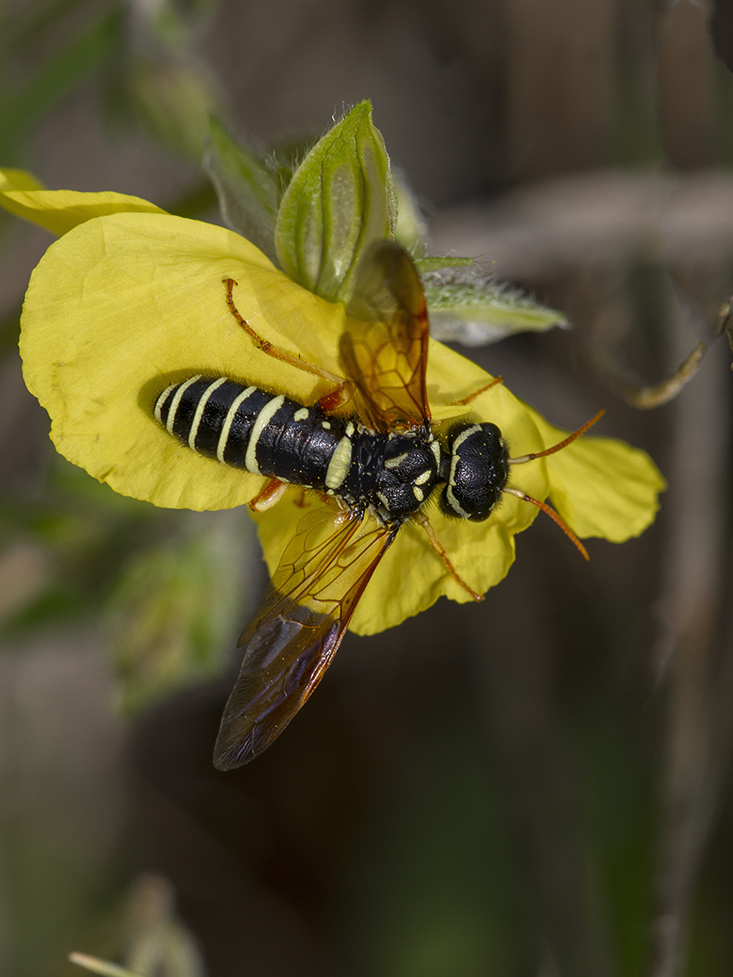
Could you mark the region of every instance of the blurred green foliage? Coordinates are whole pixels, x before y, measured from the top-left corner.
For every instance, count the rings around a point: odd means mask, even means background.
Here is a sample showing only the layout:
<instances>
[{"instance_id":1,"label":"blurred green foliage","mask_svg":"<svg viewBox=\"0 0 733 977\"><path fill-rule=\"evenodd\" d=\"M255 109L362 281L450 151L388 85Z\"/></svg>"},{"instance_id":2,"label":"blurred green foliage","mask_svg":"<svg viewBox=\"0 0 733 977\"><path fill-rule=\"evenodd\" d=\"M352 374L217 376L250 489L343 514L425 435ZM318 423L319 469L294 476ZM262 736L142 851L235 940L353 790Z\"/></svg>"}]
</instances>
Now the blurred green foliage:
<instances>
[{"instance_id":1,"label":"blurred green foliage","mask_svg":"<svg viewBox=\"0 0 733 977\"><path fill-rule=\"evenodd\" d=\"M121 704L126 713L133 714L190 682L217 676L227 662L233 637L232 622L238 619L244 621L251 608L244 606L241 554L253 532L251 524L244 513L232 513L216 519L198 519L161 545L138 548L119 572L109 606L112 651L120 685Z\"/></svg>"}]
</instances>

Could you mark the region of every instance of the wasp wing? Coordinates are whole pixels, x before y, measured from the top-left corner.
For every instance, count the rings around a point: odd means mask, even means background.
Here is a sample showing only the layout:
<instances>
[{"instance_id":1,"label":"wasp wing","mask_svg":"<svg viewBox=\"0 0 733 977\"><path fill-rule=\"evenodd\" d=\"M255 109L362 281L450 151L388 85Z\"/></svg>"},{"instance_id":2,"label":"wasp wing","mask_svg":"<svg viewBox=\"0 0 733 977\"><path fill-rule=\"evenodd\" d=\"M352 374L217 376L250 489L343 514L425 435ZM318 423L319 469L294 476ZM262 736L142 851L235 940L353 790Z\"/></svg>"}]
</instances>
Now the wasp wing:
<instances>
[{"instance_id":1,"label":"wasp wing","mask_svg":"<svg viewBox=\"0 0 733 977\"><path fill-rule=\"evenodd\" d=\"M367 253L359 270L346 328L341 340L341 358L346 372L355 385L355 399L360 420L368 427L382 433L425 425L430 417L426 388L429 324L424 292L412 259L402 247L394 242L384 241L377 244Z\"/></svg>"},{"instance_id":2,"label":"wasp wing","mask_svg":"<svg viewBox=\"0 0 733 977\"><path fill-rule=\"evenodd\" d=\"M395 536L393 531L355 509L346 510L325 506L303 516L296 535L286 549L258 611L241 636L239 643L245 650L239 677L226 705L215 747L214 764L219 770L229 770L246 763L264 751L286 727L317 686L341 642L351 616L373 572Z\"/></svg>"}]
</instances>

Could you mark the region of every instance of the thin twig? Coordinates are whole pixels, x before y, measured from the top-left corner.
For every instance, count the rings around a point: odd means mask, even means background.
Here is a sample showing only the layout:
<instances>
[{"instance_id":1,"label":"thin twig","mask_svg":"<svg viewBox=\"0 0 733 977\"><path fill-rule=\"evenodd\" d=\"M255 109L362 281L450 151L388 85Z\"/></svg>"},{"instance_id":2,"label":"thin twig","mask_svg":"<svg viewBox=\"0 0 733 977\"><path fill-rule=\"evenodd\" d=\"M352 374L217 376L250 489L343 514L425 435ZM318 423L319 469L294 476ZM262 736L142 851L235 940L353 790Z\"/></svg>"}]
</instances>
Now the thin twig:
<instances>
[{"instance_id":1,"label":"thin twig","mask_svg":"<svg viewBox=\"0 0 733 977\"><path fill-rule=\"evenodd\" d=\"M720 759L726 708L716 683L720 650L718 633L724 601L722 540L727 498L726 446L728 437L727 387L720 359L711 359L709 367L694 386L694 393L677 402L674 452L670 481L673 487L667 507L671 536L664 604L673 632L672 644L658 668L666 684L665 753L661 781L660 814L648 977L677 977L683 971L692 898L698 878L701 859L714 816L721 775Z\"/></svg>"},{"instance_id":2,"label":"thin twig","mask_svg":"<svg viewBox=\"0 0 733 977\"><path fill-rule=\"evenodd\" d=\"M603 372L610 386L629 404L639 409L652 409L672 401L696 373L707 350L705 343L698 342L676 370L662 381L654 385L640 386L633 383L624 375L618 362L608 360L603 363Z\"/></svg>"}]
</instances>

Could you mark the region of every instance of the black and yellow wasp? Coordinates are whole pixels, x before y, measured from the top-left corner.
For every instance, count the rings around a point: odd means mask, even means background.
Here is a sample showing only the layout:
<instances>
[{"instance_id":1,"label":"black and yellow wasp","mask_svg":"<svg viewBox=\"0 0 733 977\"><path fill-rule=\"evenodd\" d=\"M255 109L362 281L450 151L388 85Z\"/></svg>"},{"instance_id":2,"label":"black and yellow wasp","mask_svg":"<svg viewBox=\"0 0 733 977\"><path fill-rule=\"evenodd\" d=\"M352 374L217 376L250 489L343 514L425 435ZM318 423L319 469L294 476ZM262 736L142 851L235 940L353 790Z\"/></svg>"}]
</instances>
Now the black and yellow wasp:
<instances>
[{"instance_id":1,"label":"black and yellow wasp","mask_svg":"<svg viewBox=\"0 0 733 977\"><path fill-rule=\"evenodd\" d=\"M272 345L252 329L236 308L233 279L224 280L229 310L260 350L334 383L333 390L311 406L229 377L196 375L165 388L155 403L154 418L192 450L268 479L251 506L261 510L277 502L289 485L300 486L321 494L325 504L305 515L285 552L260 607L238 641L245 654L239 675L225 709L215 749L214 765L225 771L251 761L274 741L315 689L339 646L355 608L379 562L406 521L418 524L449 571L476 600L482 599L458 575L422 508L434 492L445 514L465 520L486 520L505 491L536 504L558 521L584 554L582 545L549 506L507 485L511 464L525 462L560 449L588 428L593 420L559 444L536 454L512 459L496 424L460 421L435 437L426 390L429 325L424 293L412 259L397 243L383 242L371 250L363 263L339 347L343 376L337 377Z\"/></svg>"}]
</instances>

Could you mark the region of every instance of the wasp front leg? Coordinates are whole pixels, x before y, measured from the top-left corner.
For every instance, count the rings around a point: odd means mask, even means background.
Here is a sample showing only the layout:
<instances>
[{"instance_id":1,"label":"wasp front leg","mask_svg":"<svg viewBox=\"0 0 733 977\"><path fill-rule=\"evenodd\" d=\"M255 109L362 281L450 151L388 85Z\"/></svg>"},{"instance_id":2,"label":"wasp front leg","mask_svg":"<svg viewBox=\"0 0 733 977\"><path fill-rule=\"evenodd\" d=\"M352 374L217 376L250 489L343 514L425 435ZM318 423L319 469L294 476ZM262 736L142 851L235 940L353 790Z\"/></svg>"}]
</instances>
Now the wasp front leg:
<instances>
[{"instance_id":1,"label":"wasp front leg","mask_svg":"<svg viewBox=\"0 0 733 977\"><path fill-rule=\"evenodd\" d=\"M466 406L482 394L496 385L503 384L503 377L497 376L489 382L464 398L451 402L450 406Z\"/></svg>"}]
</instances>

